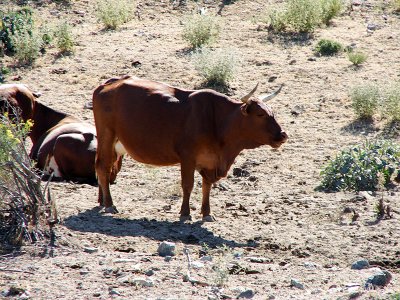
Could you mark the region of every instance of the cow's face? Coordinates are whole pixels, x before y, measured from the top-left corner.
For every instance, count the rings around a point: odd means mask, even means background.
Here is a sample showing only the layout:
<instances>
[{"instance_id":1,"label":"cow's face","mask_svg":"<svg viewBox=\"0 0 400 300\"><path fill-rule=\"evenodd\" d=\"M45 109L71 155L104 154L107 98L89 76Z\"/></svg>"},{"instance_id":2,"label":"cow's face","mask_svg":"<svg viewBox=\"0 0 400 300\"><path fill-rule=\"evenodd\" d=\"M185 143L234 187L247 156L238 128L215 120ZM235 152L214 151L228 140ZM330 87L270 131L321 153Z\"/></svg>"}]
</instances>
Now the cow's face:
<instances>
[{"instance_id":1,"label":"cow's face","mask_svg":"<svg viewBox=\"0 0 400 300\"><path fill-rule=\"evenodd\" d=\"M242 114L245 116L246 130L249 136L255 144L264 145L269 145L274 148L277 148L287 141L288 137L279 124L276 120L273 111L264 103L260 100L256 99L251 99L241 106Z\"/></svg>"}]
</instances>

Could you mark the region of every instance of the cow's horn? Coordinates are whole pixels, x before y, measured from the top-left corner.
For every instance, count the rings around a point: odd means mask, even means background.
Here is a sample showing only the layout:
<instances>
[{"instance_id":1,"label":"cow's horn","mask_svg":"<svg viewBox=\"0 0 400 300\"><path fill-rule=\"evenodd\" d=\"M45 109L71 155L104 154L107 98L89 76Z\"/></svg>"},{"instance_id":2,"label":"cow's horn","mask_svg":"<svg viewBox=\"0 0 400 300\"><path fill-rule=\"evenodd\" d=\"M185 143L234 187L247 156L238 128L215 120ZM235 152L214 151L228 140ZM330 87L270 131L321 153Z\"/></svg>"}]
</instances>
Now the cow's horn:
<instances>
[{"instance_id":1,"label":"cow's horn","mask_svg":"<svg viewBox=\"0 0 400 300\"><path fill-rule=\"evenodd\" d=\"M267 101L273 98L280 93L281 90L284 85L285 84L281 84L281 86L274 92L270 94L264 95L260 95L259 98L261 101Z\"/></svg>"},{"instance_id":2,"label":"cow's horn","mask_svg":"<svg viewBox=\"0 0 400 300\"><path fill-rule=\"evenodd\" d=\"M259 83L257 83L255 87L250 93L245 96L241 98L241 100L243 103L247 103L250 98L255 92L257 90L258 86Z\"/></svg>"}]
</instances>

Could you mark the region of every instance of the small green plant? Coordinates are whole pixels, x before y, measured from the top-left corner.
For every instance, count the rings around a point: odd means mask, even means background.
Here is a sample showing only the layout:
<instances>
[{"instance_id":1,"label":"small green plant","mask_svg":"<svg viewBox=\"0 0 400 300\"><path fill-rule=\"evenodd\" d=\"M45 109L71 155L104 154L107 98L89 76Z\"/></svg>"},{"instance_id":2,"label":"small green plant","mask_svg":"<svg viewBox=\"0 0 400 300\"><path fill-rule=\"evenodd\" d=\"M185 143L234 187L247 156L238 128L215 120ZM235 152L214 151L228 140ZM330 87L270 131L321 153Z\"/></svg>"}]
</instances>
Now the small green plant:
<instances>
[{"instance_id":1,"label":"small green plant","mask_svg":"<svg viewBox=\"0 0 400 300\"><path fill-rule=\"evenodd\" d=\"M15 47L15 52L14 56L17 61L20 65L30 65L36 60L39 55L41 48L42 50L43 41L40 35L35 31L30 33L26 32L18 32L12 36L12 40Z\"/></svg>"},{"instance_id":2,"label":"small green plant","mask_svg":"<svg viewBox=\"0 0 400 300\"><path fill-rule=\"evenodd\" d=\"M360 51L351 51L346 55L348 55L348 59L354 64L352 65L358 66L364 63L367 59L367 55L364 53Z\"/></svg>"},{"instance_id":3,"label":"small green plant","mask_svg":"<svg viewBox=\"0 0 400 300\"><path fill-rule=\"evenodd\" d=\"M204 79L204 85L207 86L213 87L217 86L221 87L228 86L229 81L233 79L235 70L237 63L236 56L233 50L225 49L210 50L208 49L200 49L193 55L193 59L195 67Z\"/></svg>"},{"instance_id":4,"label":"small green plant","mask_svg":"<svg viewBox=\"0 0 400 300\"><path fill-rule=\"evenodd\" d=\"M6 66L1 66L0 69L0 83L3 83L5 79L5 75L9 74L10 72L9 68L5 67Z\"/></svg>"},{"instance_id":5,"label":"small green plant","mask_svg":"<svg viewBox=\"0 0 400 300\"><path fill-rule=\"evenodd\" d=\"M74 49L74 39L71 28L67 23L63 23L58 26L58 27L55 32L55 34L57 46L60 51L60 53L65 54L72 53Z\"/></svg>"},{"instance_id":6,"label":"small green plant","mask_svg":"<svg viewBox=\"0 0 400 300\"><path fill-rule=\"evenodd\" d=\"M391 177L397 169L399 172L400 160L400 145L389 141L378 141L368 142L360 146L355 146L350 149L341 151L338 155L325 166L321 172L322 181L319 188L326 191L332 191L334 192L344 190L354 191L369 190L377 190L379 186L379 177L381 173L383 177L381 185L387 186L391 181Z\"/></svg>"},{"instance_id":7,"label":"small green plant","mask_svg":"<svg viewBox=\"0 0 400 300\"><path fill-rule=\"evenodd\" d=\"M311 0L289 0L287 5L287 9L286 16L291 27L295 32L306 33L313 32L318 25L320 24L321 8L319 1Z\"/></svg>"},{"instance_id":8,"label":"small green plant","mask_svg":"<svg viewBox=\"0 0 400 300\"><path fill-rule=\"evenodd\" d=\"M26 7L15 11L11 11L5 12L0 9L0 44L3 44L6 52L14 53L17 51L16 46L14 43L13 36L17 34L31 34L34 27L33 14L32 9Z\"/></svg>"},{"instance_id":9,"label":"small green plant","mask_svg":"<svg viewBox=\"0 0 400 300\"><path fill-rule=\"evenodd\" d=\"M229 279L230 272L229 269L229 265L230 263L233 259L232 249L231 249L225 245L222 245L224 246L218 248L214 257L214 264L212 268L213 272L213 282L215 286L221 287L225 286Z\"/></svg>"},{"instance_id":10,"label":"small green plant","mask_svg":"<svg viewBox=\"0 0 400 300\"><path fill-rule=\"evenodd\" d=\"M103 23L106 29L110 29L115 30L119 26L133 19L134 13L135 5L134 1L126 0L116 0L112 1L104 0L97 0L97 16L99 21Z\"/></svg>"},{"instance_id":11,"label":"small green plant","mask_svg":"<svg viewBox=\"0 0 400 300\"><path fill-rule=\"evenodd\" d=\"M400 83L398 82L396 83L392 83L383 94L382 112L383 116L393 121L400 121Z\"/></svg>"},{"instance_id":12,"label":"small green plant","mask_svg":"<svg viewBox=\"0 0 400 300\"><path fill-rule=\"evenodd\" d=\"M328 56L330 56L336 54L343 49L343 46L339 43L338 42L327 39L321 39L317 44L315 50L315 51L321 55Z\"/></svg>"},{"instance_id":13,"label":"small green plant","mask_svg":"<svg viewBox=\"0 0 400 300\"><path fill-rule=\"evenodd\" d=\"M198 48L210 44L216 40L219 34L220 30L220 26L217 18L215 17L203 14L196 14L189 17L184 21L183 38L185 40L189 43L192 48Z\"/></svg>"},{"instance_id":14,"label":"small green plant","mask_svg":"<svg viewBox=\"0 0 400 300\"><path fill-rule=\"evenodd\" d=\"M367 119L372 117L376 111L378 107L380 99L380 92L378 86L374 84L363 85L355 86L350 92L350 96L352 103L352 107L354 111L358 118L363 119Z\"/></svg>"},{"instance_id":15,"label":"small green plant","mask_svg":"<svg viewBox=\"0 0 400 300\"><path fill-rule=\"evenodd\" d=\"M321 19L324 24L329 25L329 24L334 17L338 16L343 9L344 4L342 0L321 0L321 10L322 8L321 15Z\"/></svg>"}]
</instances>

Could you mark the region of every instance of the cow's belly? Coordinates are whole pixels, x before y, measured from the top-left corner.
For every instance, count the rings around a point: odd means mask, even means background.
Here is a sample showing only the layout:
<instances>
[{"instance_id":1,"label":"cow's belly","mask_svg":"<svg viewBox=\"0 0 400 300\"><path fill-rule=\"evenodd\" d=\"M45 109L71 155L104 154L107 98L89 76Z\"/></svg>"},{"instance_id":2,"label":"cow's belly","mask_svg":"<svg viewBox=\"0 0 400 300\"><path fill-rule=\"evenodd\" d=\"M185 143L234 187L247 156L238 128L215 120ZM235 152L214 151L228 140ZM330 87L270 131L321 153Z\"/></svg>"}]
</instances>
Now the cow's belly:
<instances>
[{"instance_id":1,"label":"cow's belly","mask_svg":"<svg viewBox=\"0 0 400 300\"><path fill-rule=\"evenodd\" d=\"M143 142L135 142L131 140L128 142L119 140L115 145L115 150L118 155L122 155L127 154L137 161L142 163L147 164L158 166L166 166L179 164L180 160L178 154L174 151L174 147L169 145L155 144L153 143L151 144Z\"/></svg>"}]
</instances>

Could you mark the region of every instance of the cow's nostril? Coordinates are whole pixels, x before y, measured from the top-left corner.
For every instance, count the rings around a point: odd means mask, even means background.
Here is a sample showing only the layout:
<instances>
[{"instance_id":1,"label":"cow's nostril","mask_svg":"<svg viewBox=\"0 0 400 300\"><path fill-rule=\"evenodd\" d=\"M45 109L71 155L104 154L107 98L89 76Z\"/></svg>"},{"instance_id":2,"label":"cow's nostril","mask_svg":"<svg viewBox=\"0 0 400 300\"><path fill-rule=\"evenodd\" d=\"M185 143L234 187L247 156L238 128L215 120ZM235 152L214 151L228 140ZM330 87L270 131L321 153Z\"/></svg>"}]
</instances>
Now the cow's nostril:
<instances>
[{"instance_id":1,"label":"cow's nostril","mask_svg":"<svg viewBox=\"0 0 400 300\"><path fill-rule=\"evenodd\" d=\"M287 136L286 132L282 131L281 134L282 141L283 139L285 142L288 138L288 134Z\"/></svg>"}]
</instances>

